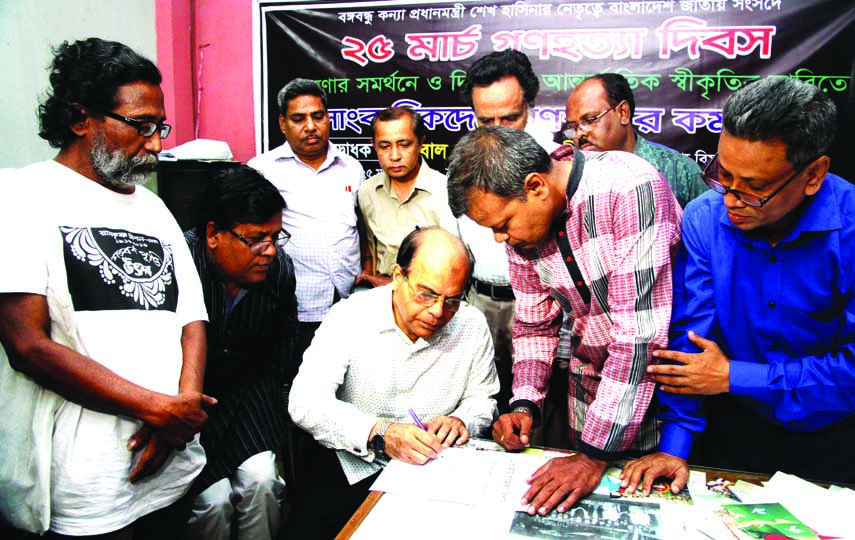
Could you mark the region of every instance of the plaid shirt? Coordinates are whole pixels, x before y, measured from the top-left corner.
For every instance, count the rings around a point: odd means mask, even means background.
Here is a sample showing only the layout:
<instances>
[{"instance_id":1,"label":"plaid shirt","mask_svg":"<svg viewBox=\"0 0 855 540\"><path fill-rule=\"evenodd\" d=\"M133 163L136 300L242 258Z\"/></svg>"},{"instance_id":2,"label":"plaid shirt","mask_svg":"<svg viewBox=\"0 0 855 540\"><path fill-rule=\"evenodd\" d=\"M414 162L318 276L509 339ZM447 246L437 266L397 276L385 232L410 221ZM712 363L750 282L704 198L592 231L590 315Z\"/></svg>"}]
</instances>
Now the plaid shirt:
<instances>
[{"instance_id":1,"label":"plaid shirt","mask_svg":"<svg viewBox=\"0 0 855 540\"><path fill-rule=\"evenodd\" d=\"M568 358L570 446L596 459L613 460L656 448L658 436L651 404L656 383L645 373L653 350L666 347L672 300L672 269L680 239L681 210L663 177L645 160L625 152L587 153L580 185L567 203L566 232L574 256L591 294L590 304L585 304L570 276L555 239L549 237L535 248L521 249L508 247L511 281L516 297L516 320L514 326L514 401L524 400L540 407L547 390L554 356ZM563 145L550 156L557 160L572 160L573 148Z\"/></svg>"}]
</instances>

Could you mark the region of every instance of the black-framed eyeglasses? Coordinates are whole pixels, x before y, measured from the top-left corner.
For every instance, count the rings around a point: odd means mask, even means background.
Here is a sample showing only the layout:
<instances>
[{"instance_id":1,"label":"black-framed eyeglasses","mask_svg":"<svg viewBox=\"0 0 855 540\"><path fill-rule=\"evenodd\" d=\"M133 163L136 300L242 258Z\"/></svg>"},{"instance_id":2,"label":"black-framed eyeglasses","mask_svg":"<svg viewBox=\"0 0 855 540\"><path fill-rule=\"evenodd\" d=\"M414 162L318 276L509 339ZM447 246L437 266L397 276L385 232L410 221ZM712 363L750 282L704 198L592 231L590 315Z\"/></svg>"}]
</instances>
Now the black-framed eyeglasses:
<instances>
[{"instance_id":1,"label":"black-framed eyeglasses","mask_svg":"<svg viewBox=\"0 0 855 540\"><path fill-rule=\"evenodd\" d=\"M227 229L232 235L246 245L252 255L257 256L265 252L272 243L275 243L277 248L285 245L291 239L291 234L283 228L276 234L275 238L270 240L252 241L247 239L240 234L230 229Z\"/></svg>"},{"instance_id":2,"label":"black-framed eyeglasses","mask_svg":"<svg viewBox=\"0 0 855 540\"><path fill-rule=\"evenodd\" d=\"M586 131L592 128L607 114L622 104L626 100L622 100L615 105L592 117L584 119L579 122L575 122L565 121L561 126L560 130L555 137L556 140L561 139L561 143L565 140L575 140L580 129L585 129Z\"/></svg>"},{"instance_id":3,"label":"black-framed eyeglasses","mask_svg":"<svg viewBox=\"0 0 855 540\"><path fill-rule=\"evenodd\" d=\"M446 297L429 292L415 289L409 281L408 277L405 276L404 278L415 302L426 307L431 307L439 301L442 301L444 310L454 313L458 311L463 301L462 296Z\"/></svg>"},{"instance_id":4,"label":"black-framed eyeglasses","mask_svg":"<svg viewBox=\"0 0 855 540\"><path fill-rule=\"evenodd\" d=\"M146 137L151 137L154 133L159 132L160 138L163 139L167 138L172 129L170 124L139 120L109 111L102 110L91 106L90 109L110 118L120 121L136 129L139 135Z\"/></svg>"},{"instance_id":5,"label":"black-framed eyeglasses","mask_svg":"<svg viewBox=\"0 0 855 540\"><path fill-rule=\"evenodd\" d=\"M768 196L760 197L732 189L719 182L720 167L718 161L718 154L707 164L702 173L702 178L706 185L714 191L723 195L730 193L736 198L748 206L760 208L766 204L796 178L803 173L814 160L809 161L800 167Z\"/></svg>"}]
</instances>

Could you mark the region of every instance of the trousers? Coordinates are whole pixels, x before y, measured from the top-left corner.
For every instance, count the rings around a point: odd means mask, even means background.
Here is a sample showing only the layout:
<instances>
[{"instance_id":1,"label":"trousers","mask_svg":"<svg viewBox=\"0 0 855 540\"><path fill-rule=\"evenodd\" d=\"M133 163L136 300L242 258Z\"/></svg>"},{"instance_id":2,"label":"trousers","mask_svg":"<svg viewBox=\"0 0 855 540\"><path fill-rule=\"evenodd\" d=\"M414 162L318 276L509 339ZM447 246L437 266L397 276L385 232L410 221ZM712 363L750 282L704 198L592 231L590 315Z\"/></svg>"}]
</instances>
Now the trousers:
<instances>
[{"instance_id":1,"label":"trousers","mask_svg":"<svg viewBox=\"0 0 855 540\"><path fill-rule=\"evenodd\" d=\"M278 474L274 452L266 451L250 457L239 466L232 478L224 478L214 483L197 496L193 503L192 514L187 526L187 537L192 540L230 540L234 517L238 540L271 540L275 538L281 524L281 505L284 494L285 483Z\"/></svg>"}]
</instances>

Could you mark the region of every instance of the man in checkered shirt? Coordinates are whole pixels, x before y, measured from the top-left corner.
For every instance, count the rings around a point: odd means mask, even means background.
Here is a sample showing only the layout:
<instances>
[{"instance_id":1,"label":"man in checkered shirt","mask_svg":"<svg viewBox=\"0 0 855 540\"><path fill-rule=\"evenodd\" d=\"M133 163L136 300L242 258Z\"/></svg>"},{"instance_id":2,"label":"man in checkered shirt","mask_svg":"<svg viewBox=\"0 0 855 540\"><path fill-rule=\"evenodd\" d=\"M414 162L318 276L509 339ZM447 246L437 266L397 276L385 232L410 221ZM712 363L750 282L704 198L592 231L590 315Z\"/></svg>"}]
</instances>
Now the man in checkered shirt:
<instances>
[{"instance_id":1,"label":"man in checkered shirt","mask_svg":"<svg viewBox=\"0 0 855 540\"><path fill-rule=\"evenodd\" d=\"M672 269L680 239L681 209L662 176L647 161L626 152L583 153L570 146L562 146L549 155L526 133L503 127L482 127L465 136L453 150L448 171L448 199L455 217L465 213L479 225L492 228L496 242L506 242L512 285L516 299L512 412L501 416L493 426L493 437L510 451L528 446L531 428L538 423L553 361L559 358L569 361L567 402L569 422L567 447L578 451L574 456L554 459L535 472L523 500L530 514L546 514L555 507L562 513L596 487L608 462L655 450L658 437L652 406L655 383L646 372L653 350L666 347L672 300Z\"/></svg>"}]
</instances>

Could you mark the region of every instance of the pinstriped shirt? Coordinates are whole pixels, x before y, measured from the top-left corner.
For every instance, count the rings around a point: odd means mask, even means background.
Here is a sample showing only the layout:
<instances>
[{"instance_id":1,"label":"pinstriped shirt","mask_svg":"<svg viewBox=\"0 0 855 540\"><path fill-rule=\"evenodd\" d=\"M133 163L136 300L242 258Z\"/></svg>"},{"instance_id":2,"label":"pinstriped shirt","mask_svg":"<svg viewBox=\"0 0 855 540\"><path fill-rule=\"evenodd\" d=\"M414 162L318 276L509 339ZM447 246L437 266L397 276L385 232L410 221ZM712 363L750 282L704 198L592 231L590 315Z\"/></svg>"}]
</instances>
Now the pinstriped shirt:
<instances>
[{"instance_id":1,"label":"pinstriped shirt","mask_svg":"<svg viewBox=\"0 0 855 540\"><path fill-rule=\"evenodd\" d=\"M570 446L596 459L611 460L655 449L658 437L651 405L656 385L645 372L654 349L665 348L672 303L672 266L680 239L681 210L663 177L645 160L625 152L587 153L580 184L567 203L565 232L585 282L591 293L590 303L585 304L570 276L555 240L551 236L532 249L507 248L512 286L516 296L516 318L514 326L514 401L524 400L540 406L547 390L554 356L568 357ZM572 160L573 147L563 146L552 153L553 159Z\"/></svg>"},{"instance_id":2,"label":"pinstriped shirt","mask_svg":"<svg viewBox=\"0 0 855 540\"><path fill-rule=\"evenodd\" d=\"M280 192L288 204L283 213L283 227L294 235L285 248L292 260L297 278L298 317L301 322L321 322L334 302L336 292L342 298L347 298L360 270L359 236L357 230L357 192L364 179L364 172L361 163L329 142L327 157L317 171L302 161L286 142L280 146L249 160L247 164L262 173Z\"/></svg>"},{"instance_id":3,"label":"pinstriped shirt","mask_svg":"<svg viewBox=\"0 0 855 540\"><path fill-rule=\"evenodd\" d=\"M216 398L219 403L207 409L209 417L201 432L201 441L209 460L195 484L202 489L223 478L230 477L244 460L263 451L277 449L285 439L283 384L290 382L296 373L292 352L297 324L297 307L294 269L290 257L280 249L269 269L265 281L246 290L229 312L225 289L203 243L192 230L184 233L202 282L205 303L209 312L209 323L207 327L207 359L203 392Z\"/></svg>"}]
</instances>

